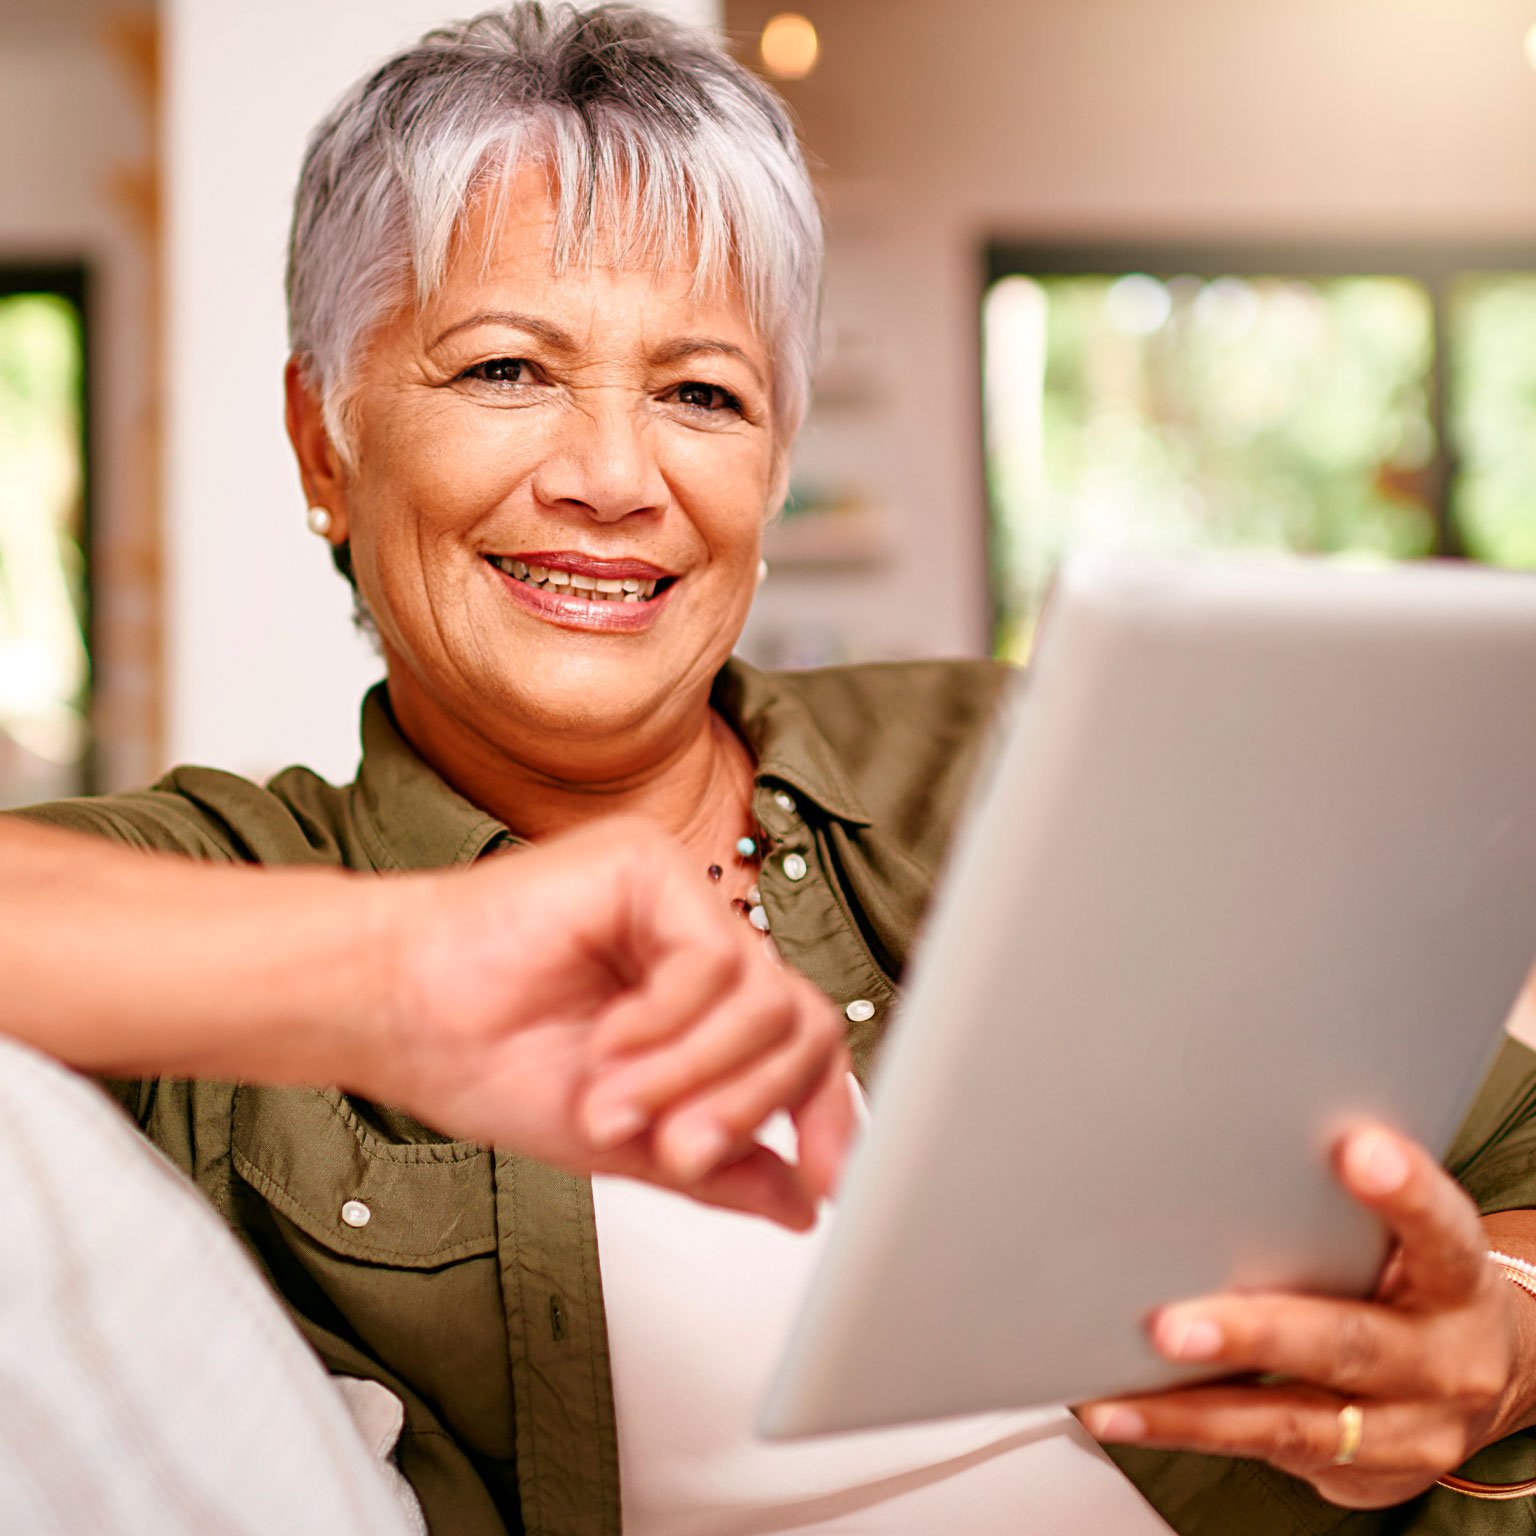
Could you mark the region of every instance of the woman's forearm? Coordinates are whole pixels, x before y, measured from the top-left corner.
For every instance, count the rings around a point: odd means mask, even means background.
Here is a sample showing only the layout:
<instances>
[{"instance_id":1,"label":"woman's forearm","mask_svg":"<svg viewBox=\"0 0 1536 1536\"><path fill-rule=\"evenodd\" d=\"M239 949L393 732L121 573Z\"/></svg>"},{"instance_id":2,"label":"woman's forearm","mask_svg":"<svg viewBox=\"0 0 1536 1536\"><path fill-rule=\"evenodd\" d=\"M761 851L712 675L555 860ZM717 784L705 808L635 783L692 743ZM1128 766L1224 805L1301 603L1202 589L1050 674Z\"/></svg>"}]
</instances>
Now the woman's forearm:
<instances>
[{"instance_id":1,"label":"woman's forearm","mask_svg":"<svg viewBox=\"0 0 1536 1536\"><path fill-rule=\"evenodd\" d=\"M171 856L128 851L75 835L0 819L0 1030L82 1070L115 1075L157 1074L255 1078L271 1082L341 1081L364 1045L375 984L382 883L334 871L256 870L202 864Z\"/></svg>"},{"instance_id":2,"label":"woman's forearm","mask_svg":"<svg viewBox=\"0 0 1536 1536\"><path fill-rule=\"evenodd\" d=\"M178 1075L341 1087L407 1110L448 1135L502 1147L574 1170L623 1173L803 1228L834 1181L853 1125L839 1015L809 983L774 962L677 846L646 822L610 821L515 857L484 860L473 869L375 877L333 871L229 868L134 852L0 818L0 1030L83 1070L110 1075ZM789 1166L754 1142L755 1127L780 1108L789 1110L799 1131L800 1165Z\"/></svg>"}]
</instances>

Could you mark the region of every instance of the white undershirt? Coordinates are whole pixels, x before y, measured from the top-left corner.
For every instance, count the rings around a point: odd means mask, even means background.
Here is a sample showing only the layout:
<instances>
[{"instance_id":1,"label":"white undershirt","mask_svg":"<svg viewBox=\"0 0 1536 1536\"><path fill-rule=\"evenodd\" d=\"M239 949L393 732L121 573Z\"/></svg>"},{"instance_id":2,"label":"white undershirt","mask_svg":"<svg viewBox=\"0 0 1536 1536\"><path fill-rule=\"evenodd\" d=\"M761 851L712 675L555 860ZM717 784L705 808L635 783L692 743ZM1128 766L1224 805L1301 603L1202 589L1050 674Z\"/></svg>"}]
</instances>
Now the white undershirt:
<instances>
[{"instance_id":1,"label":"white undershirt","mask_svg":"<svg viewBox=\"0 0 1536 1536\"><path fill-rule=\"evenodd\" d=\"M716 1210L633 1180L598 1177L593 1182L618 1431L623 1530L626 1536L929 1536L960 1531L970 1536L1104 1536L1169 1536L1169 1530L1079 1425L1062 1409L973 1417L781 1445L757 1440L752 1428L827 1229L827 1213L810 1234L792 1234L767 1222ZM783 1153L793 1149L793 1133L785 1122L770 1126L761 1139Z\"/></svg>"}]
</instances>

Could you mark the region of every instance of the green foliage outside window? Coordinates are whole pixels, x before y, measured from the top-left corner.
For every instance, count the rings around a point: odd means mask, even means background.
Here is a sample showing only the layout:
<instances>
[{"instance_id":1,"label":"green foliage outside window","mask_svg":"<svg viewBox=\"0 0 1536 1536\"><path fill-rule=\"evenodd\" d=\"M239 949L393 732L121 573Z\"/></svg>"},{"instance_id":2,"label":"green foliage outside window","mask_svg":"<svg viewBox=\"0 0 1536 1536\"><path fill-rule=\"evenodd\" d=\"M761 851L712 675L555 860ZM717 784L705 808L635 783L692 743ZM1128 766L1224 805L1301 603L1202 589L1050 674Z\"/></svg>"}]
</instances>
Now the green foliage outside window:
<instances>
[{"instance_id":1,"label":"green foliage outside window","mask_svg":"<svg viewBox=\"0 0 1536 1536\"><path fill-rule=\"evenodd\" d=\"M1083 547L1274 550L1365 559L1399 559L1454 552L1497 564L1536 569L1536 273L1466 274L1440 288L1445 335L1437 338L1437 298L1429 281L1401 276L1156 278L1133 272L1117 276L1003 277L988 291L984 312L985 402L998 654L1025 657L1050 576L1067 550ZM1436 345L1444 345L1449 454L1436 439ZM1436 503L1444 480L1450 492L1444 517Z\"/></svg>"},{"instance_id":2,"label":"green foliage outside window","mask_svg":"<svg viewBox=\"0 0 1536 1536\"><path fill-rule=\"evenodd\" d=\"M1450 289L1450 392L1457 471L1452 484L1451 507L1460 544L1469 557L1503 566L1536 570L1536 274L1474 274L1458 280Z\"/></svg>"},{"instance_id":3,"label":"green foliage outside window","mask_svg":"<svg viewBox=\"0 0 1536 1536\"><path fill-rule=\"evenodd\" d=\"M1435 534L1428 473L1436 452L1427 390L1435 346L1432 305L1424 288L1403 279L1178 278L1165 282L1139 274L1122 277L1004 278L989 293L986 316L988 444L1002 618L999 651L1018 658L1026 654L1049 575L1067 549L1085 546L1283 550L1401 559L1430 552Z\"/></svg>"}]
</instances>

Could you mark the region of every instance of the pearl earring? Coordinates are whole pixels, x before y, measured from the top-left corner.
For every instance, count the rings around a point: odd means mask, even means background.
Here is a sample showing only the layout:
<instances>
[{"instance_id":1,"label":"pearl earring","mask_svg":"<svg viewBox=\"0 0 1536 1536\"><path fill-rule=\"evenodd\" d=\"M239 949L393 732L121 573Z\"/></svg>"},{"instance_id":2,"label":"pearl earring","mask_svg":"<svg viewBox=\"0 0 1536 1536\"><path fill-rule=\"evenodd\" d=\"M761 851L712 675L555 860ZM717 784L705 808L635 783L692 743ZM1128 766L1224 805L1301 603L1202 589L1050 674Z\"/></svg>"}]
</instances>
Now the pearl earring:
<instances>
[{"instance_id":1,"label":"pearl earring","mask_svg":"<svg viewBox=\"0 0 1536 1536\"><path fill-rule=\"evenodd\" d=\"M760 559L758 564L756 580L759 587L766 581L769 573L769 567L766 559Z\"/></svg>"},{"instance_id":2,"label":"pearl earring","mask_svg":"<svg viewBox=\"0 0 1536 1536\"><path fill-rule=\"evenodd\" d=\"M317 505L309 507L306 516L307 525L310 532L323 538L328 536L332 526L332 516L329 510L322 506Z\"/></svg>"}]
</instances>

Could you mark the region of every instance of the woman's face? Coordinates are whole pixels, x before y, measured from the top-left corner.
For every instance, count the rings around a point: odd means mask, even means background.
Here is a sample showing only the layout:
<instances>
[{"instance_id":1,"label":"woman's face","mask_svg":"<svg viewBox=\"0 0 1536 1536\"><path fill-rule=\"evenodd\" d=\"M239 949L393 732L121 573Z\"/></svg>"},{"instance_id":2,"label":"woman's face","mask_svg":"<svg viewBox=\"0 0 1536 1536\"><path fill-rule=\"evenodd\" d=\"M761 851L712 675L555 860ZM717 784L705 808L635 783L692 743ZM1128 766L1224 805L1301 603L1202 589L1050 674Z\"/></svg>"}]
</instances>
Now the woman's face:
<instances>
[{"instance_id":1,"label":"woman's face","mask_svg":"<svg viewBox=\"0 0 1536 1536\"><path fill-rule=\"evenodd\" d=\"M349 539L357 581L379 627L396 709L412 733L471 732L492 749L526 752L530 732L543 737L554 759L632 730L658 743L698 705L738 636L754 592L764 518L782 492L769 355L736 291L692 297L692 269L594 265L555 276L551 262L553 215L543 170L531 167L511 183L504 217L493 232L484 202L470 215L439 292L423 310L400 314L372 337L353 400L354 468L341 478L336 536Z\"/></svg>"}]
</instances>

